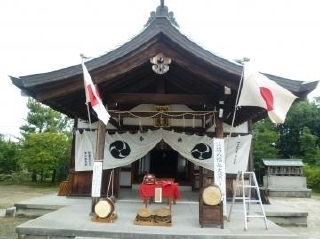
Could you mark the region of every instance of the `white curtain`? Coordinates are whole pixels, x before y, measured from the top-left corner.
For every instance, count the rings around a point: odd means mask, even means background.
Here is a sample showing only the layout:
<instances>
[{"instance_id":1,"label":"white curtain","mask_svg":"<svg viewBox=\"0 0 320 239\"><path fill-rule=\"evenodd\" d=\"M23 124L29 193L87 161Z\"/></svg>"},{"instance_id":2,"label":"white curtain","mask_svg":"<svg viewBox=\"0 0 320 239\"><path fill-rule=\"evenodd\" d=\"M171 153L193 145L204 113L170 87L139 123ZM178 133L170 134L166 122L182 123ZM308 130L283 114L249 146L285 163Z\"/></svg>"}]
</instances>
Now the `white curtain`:
<instances>
[{"instance_id":1,"label":"white curtain","mask_svg":"<svg viewBox=\"0 0 320 239\"><path fill-rule=\"evenodd\" d=\"M205 136L192 135L188 135L184 133L176 133L172 131L163 131L163 137L164 141L185 158L189 160L195 164L211 170L213 170L214 166L214 161L212 149L212 138Z\"/></svg>"},{"instance_id":2,"label":"white curtain","mask_svg":"<svg viewBox=\"0 0 320 239\"><path fill-rule=\"evenodd\" d=\"M127 165L141 158L154 148L157 143L161 140L161 130L151 131L151 130L145 133L138 133L132 134L128 132L120 134L116 133L111 135L107 134L106 138L103 164L105 169L115 168Z\"/></svg>"},{"instance_id":3,"label":"white curtain","mask_svg":"<svg viewBox=\"0 0 320 239\"><path fill-rule=\"evenodd\" d=\"M158 130L150 131L143 133L139 132L133 134L128 132L122 133L106 134L105 146L103 164L103 169L108 169L115 168L127 165L141 158L157 145L162 139L181 155L192 162L197 165L213 171L214 169L213 139L207 136L189 135L185 133L178 133L160 129ZM246 171L247 167L252 135L245 135L247 136L228 137L224 139L225 143L225 150L226 172L236 174L239 170ZM96 137L96 132L86 131L80 132L76 130L76 136L75 171L81 171L92 170L93 160L93 154L95 149Z\"/></svg>"}]
</instances>

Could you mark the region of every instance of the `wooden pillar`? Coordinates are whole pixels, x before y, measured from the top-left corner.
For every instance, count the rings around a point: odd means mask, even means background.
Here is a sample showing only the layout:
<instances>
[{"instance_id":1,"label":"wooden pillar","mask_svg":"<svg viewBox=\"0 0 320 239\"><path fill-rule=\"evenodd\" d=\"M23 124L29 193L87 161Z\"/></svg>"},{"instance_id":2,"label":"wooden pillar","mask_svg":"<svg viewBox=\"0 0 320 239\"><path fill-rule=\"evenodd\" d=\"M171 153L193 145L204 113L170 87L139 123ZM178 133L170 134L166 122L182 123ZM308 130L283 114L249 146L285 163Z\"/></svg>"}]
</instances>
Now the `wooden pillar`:
<instances>
[{"instance_id":1,"label":"wooden pillar","mask_svg":"<svg viewBox=\"0 0 320 239\"><path fill-rule=\"evenodd\" d=\"M78 125L78 118L76 118L74 119L73 132L72 144L71 149L71 158L69 164L70 169L74 169L75 167L75 140L76 138L75 129L77 129Z\"/></svg>"},{"instance_id":2,"label":"wooden pillar","mask_svg":"<svg viewBox=\"0 0 320 239\"><path fill-rule=\"evenodd\" d=\"M100 160L104 158L104 149L106 133L106 128L105 124L101 121L99 121L98 125L97 140L95 152L95 160Z\"/></svg>"},{"instance_id":3,"label":"wooden pillar","mask_svg":"<svg viewBox=\"0 0 320 239\"><path fill-rule=\"evenodd\" d=\"M219 138L223 138L224 137L223 126L223 121L221 119L217 119L216 121L215 136L215 137Z\"/></svg>"},{"instance_id":4,"label":"wooden pillar","mask_svg":"<svg viewBox=\"0 0 320 239\"><path fill-rule=\"evenodd\" d=\"M106 127L104 123L100 120L99 119L98 125L97 138L96 142L95 155L94 159L95 161L99 161L103 159L104 157L104 149L106 133ZM94 208L96 204L99 200L101 198L97 197L92 197L91 212L92 215L94 212ZM100 181L101 184L102 178L101 177Z\"/></svg>"},{"instance_id":5,"label":"wooden pillar","mask_svg":"<svg viewBox=\"0 0 320 239\"><path fill-rule=\"evenodd\" d=\"M73 184L75 168L75 145L76 137L75 130L77 129L78 125L78 119L77 116L74 120L73 130L72 141L70 158L69 165L69 172L67 182L68 180L68 189L66 195L69 196L73 191Z\"/></svg>"}]
</instances>

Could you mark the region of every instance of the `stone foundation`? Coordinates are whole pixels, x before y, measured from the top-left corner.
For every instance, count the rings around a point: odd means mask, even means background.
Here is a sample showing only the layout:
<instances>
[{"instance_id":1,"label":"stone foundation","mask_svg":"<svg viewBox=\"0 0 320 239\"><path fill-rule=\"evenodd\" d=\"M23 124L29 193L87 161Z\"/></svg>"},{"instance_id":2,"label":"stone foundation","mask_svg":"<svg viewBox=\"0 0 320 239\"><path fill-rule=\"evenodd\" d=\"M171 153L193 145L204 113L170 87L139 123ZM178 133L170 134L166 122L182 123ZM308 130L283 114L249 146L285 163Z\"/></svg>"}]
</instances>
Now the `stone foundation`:
<instances>
[{"instance_id":1,"label":"stone foundation","mask_svg":"<svg viewBox=\"0 0 320 239\"><path fill-rule=\"evenodd\" d=\"M268 196L273 197L293 197L310 198L311 196L312 190L307 188L306 181L306 177L300 176L281 176L272 175L268 176L264 176L263 178L264 188L266 191Z\"/></svg>"},{"instance_id":2,"label":"stone foundation","mask_svg":"<svg viewBox=\"0 0 320 239\"><path fill-rule=\"evenodd\" d=\"M310 189L301 189L297 188L287 189L281 189L277 188L277 189L272 188L268 188L267 191L267 195L271 197L289 197L306 198L311 198L312 190Z\"/></svg>"}]
</instances>

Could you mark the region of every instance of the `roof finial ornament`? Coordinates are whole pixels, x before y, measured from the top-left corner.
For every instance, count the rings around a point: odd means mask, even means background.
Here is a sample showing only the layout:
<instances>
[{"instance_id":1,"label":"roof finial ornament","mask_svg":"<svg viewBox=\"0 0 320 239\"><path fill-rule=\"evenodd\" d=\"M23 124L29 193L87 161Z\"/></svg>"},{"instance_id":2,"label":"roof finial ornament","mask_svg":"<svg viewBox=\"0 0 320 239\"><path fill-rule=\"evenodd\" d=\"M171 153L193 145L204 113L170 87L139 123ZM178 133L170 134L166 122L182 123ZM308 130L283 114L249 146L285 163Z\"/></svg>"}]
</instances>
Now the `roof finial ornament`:
<instances>
[{"instance_id":1,"label":"roof finial ornament","mask_svg":"<svg viewBox=\"0 0 320 239\"><path fill-rule=\"evenodd\" d=\"M164 6L164 0L160 0L160 4L163 9Z\"/></svg>"},{"instance_id":2,"label":"roof finial ornament","mask_svg":"<svg viewBox=\"0 0 320 239\"><path fill-rule=\"evenodd\" d=\"M171 23L173 25L177 27L179 27L179 26L174 17L174 16L173 12L169 12L168 9L168 7L164 5L164 0L160 0L160 7L159 5L156 9L156 12L152 11L150 14L150 16L145 26L146 27L154 20L158 17L166 17Z\"/></svg>"}]
</instances>

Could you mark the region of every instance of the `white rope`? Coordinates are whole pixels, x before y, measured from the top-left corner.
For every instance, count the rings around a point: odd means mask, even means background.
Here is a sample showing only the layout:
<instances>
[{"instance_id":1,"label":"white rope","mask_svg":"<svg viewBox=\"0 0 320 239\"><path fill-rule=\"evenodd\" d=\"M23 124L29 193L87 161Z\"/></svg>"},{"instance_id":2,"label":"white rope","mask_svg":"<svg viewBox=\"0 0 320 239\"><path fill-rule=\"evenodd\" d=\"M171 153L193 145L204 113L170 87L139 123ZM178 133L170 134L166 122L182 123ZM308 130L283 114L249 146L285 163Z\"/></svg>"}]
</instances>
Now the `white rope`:
<instances>
[{"instance_id":1,"label":"white rope","mask_svg":"<svg viewBox=\"0 0 320 239\"><path fill-rule=\"evenodd\" d=\"M107 197L109 197L110 185L112 180L112 184L111 186L112 188L112 193L111 191L112 195L110 196L113 196L113 173L114 169L112 169L110 173L108 185L107 192Z\"/></svg>"},{"instance_id":2,"label":"white rope","mask_svg":"<svg viewBox=\"0 0 320 239\"><path fill-rule=\"evenodd\" d=\"M111 187L112 187L111 191L112 189L111 194L113 195L111 195L113 198L114 194L114 169L112 169L112 184Z\"/></svg>"},{"instance_id":3,"label":"white rope","mask_svg":"<svg viewBox=\"0 0 320 239\"><path fill-rule=\"evenodd\" d=\"M195 127L195 117L193 115L193 120L192 123L194 129Z\"/></svg>"},{"instance_id":4,"label":"white rope","mask_svg":"<svg viewBox=\"0 0 320 239\"><path fill-rule=\"evenodd\" d=\"M174 118L178 118L189 115L194 116L204 116L212 114L216 113L214 112L216 111L212 111L201 113L196 113L190 112L180 113L179 115L179 111L174 111L178 114L173 114L169 112L157 112L148 117L151 118L153 118L158 116L159 115L163 115ZM112 112L119 115L119 118L121 114L128 114L131 116L138 118L143 118L133 112L129 111L115 111L109 110L109 112ZM139 113L152 113L156 111L154 111L142 111ZM149 118L147 117L146 117L144 118Z\"/></svg>"},{"instance_id":5,"label":"white rope","mask_svg":"<svg viewBox=\"0 0 320 239\"><path fill-rule=\"evenodd\" d=\"M185 118L183 114L183 128L185 128Z\"/></svg>"}]
</instances>

